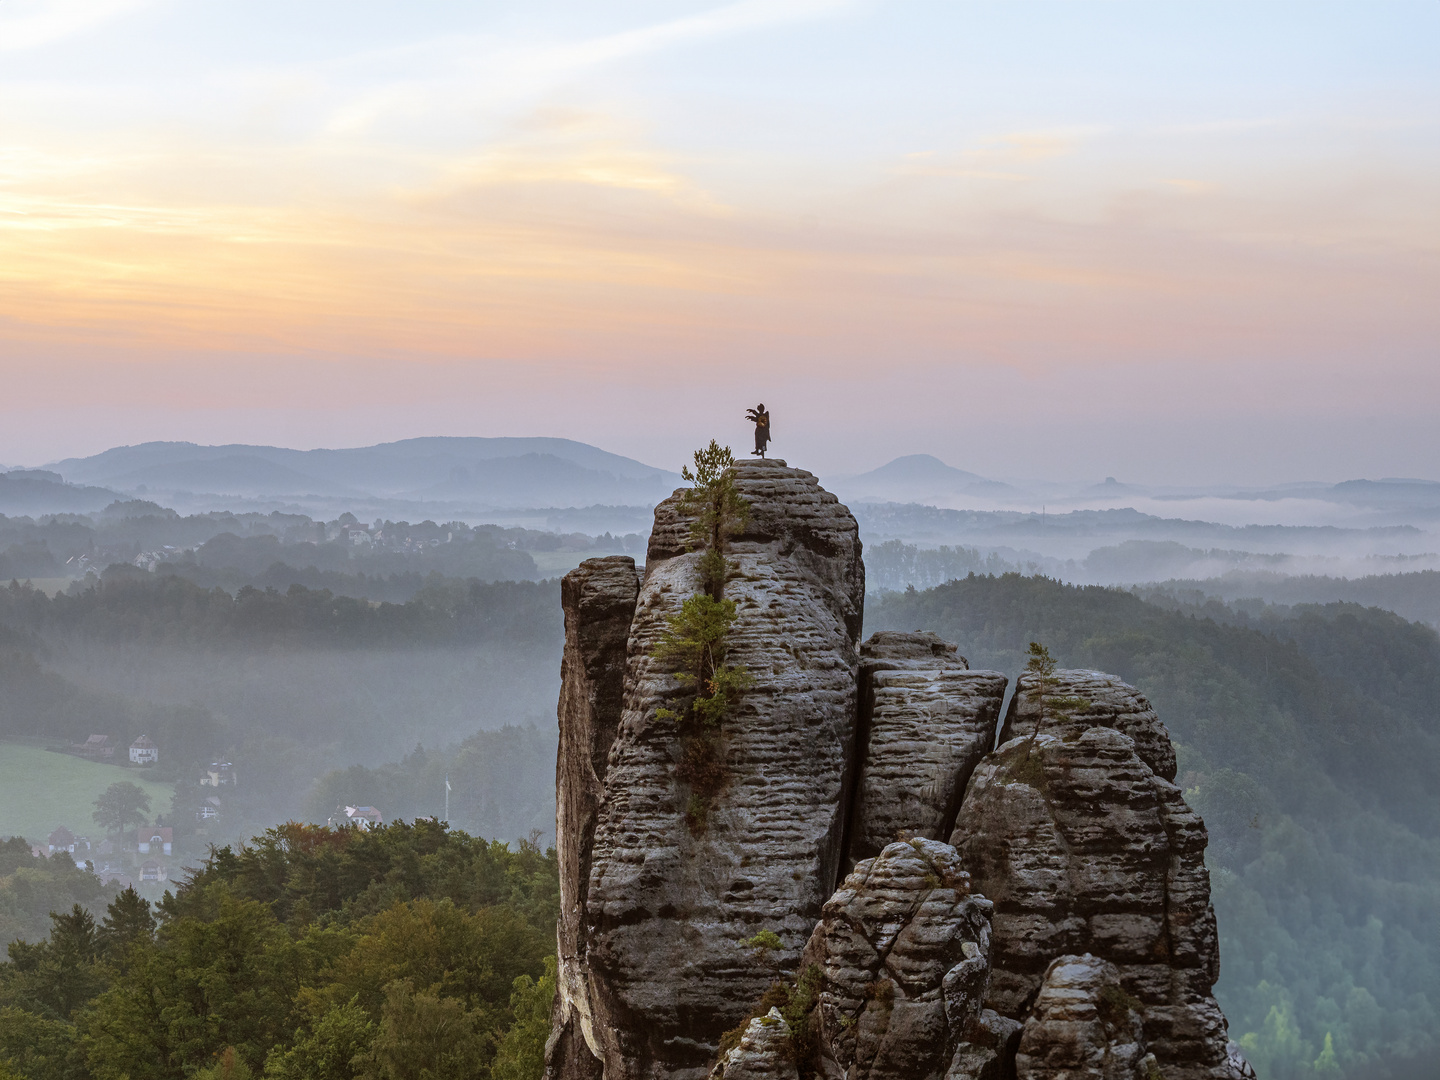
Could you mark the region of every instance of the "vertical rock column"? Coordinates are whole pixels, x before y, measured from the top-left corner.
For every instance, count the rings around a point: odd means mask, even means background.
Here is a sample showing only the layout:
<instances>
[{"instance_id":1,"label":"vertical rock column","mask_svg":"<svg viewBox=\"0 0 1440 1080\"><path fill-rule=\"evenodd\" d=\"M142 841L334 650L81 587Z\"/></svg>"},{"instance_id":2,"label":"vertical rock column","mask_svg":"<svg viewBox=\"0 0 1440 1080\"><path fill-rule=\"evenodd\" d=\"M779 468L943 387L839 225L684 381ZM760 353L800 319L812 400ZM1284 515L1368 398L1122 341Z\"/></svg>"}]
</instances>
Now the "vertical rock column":
<instances>
[{"instance_id":1,"label":"vertical rock column","mask_svg":"<svg viewBox=\"0 0 1440 1080\"><path fill-rule=\"evenodd\" d=\"M728 660L746 666L754 681L723 726L725 787L708 808L703 829L693 832L685 820L690 793L675 775L685 732L657 709L678 706L686 689L649 653L684 600L699 591L698 554L684 551L689 528L674 497L659 506L630 639L623 715L606 774L584 906L585 950L595 1030L606 1080L671 1077L699 1080L708 1070L723 1032L743 1020L780 968L793 968L839 875L847 780L853 771L858 636L865 592L856 520L810 474L771 460L737 464L737 484L753 508L749 526L730 542L724 596L738 604ZM743 943L762 930L775 931L783 944L767 956Z\"/></svg>"},{"instance_id":2,"label":"vertical rock column","mask_svg":"<svg viewBox=\"0 0 1440 1080\"><path fill-rule=\"evenodd\" d=\"M862 644L859 689L859 737L862 768L850 818L847 845L847 865L878 855L890 842L918 837L944 841L951 833L967 783L976 766L995 744L995 732L1007 684L1006 676L994 671L971 671L956 646L929 632L905 633L881 630Z\"/></svg>"},{"instance_id":3,"label":"vertical rock column","mask_svg":"<svg viewBox=\"0 0 1440 1080\"><path fill-rule=\"evenodd\" d=\"M627 645L640 585L633 559L623 555L588 560L563 578L561 589L565 626L556 780L557 802L557 851L560 867L560 915L557 926L558 974L554 1025L547 1051L547 1075L556 1080L596 1080L600 1074L600 1041L596 1038L585 960L585 929L583 915L589 881L592 842L608 756L621 718Z\"/></svg>"}]
</instances>

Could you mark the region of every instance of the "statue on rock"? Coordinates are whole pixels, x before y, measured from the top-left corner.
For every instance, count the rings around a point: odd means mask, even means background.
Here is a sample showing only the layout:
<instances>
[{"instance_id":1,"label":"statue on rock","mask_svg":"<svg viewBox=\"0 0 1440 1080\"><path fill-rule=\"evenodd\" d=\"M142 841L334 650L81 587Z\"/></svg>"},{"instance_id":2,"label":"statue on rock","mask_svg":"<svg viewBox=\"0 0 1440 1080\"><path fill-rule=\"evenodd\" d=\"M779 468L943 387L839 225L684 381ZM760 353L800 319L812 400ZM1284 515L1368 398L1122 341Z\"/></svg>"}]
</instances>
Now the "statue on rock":
<instances>
[{"instance_id":1,"label":"statue on rock","mask_svg":"<svg viewBox=\"0 0 1440 1080\"><path fill-rule=\"evenodd\" d=\"M747 419L755 423L755 446L754 455L764 458L771 436L770 415L762 402L756 408L746 410Z\"/></svg>"}]
</instances>

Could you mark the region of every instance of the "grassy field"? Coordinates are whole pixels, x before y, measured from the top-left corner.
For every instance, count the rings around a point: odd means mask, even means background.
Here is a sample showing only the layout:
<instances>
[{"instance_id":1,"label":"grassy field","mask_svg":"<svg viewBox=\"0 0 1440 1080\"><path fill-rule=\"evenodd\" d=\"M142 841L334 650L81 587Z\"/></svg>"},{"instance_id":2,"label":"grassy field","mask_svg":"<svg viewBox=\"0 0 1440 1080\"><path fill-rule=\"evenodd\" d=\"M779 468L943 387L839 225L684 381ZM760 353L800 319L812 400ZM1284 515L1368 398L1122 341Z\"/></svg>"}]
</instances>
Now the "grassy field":
<instances>
[{"instance_id":1,"label":"grassy field","mask_svg":"<svg viewBox=\"0 0 1440 1080\"><path fill-rule=\"evenodd\" d=\"M151 815L170 812L173 786L142 780L142 771L101 764L23 744L0 742L0 837L23 835L32 843L41 843L59 824L96 842L104 837L91 818L95 798L116 781L127 780L141 786L151 798Z\"/></svg>"}]
</instances>

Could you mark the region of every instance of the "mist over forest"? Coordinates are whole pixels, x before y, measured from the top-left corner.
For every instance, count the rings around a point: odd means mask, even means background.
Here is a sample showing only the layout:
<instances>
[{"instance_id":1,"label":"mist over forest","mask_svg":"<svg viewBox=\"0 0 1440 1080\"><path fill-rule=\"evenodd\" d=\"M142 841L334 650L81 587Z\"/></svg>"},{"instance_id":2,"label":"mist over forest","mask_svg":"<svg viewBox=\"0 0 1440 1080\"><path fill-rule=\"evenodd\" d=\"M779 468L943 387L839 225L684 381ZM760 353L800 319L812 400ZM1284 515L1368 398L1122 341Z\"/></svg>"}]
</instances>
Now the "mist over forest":
<instances>
[{"instance_id":1,"label":"mist over forest","mask_svg":"<svg viewBox=\"0 0 1440 1080\"><path fill-rule=\"evenodd\" d=\"M48 912L76 903L99 914L127 884L156 900L219 847L236 850L283 822L346 822L347 809L374 807L386 822L443 819L472 836L544 847L554 840L555 708L563 637L558 577L591 555L628 554L643 564L651 509L676 476L563 440L422 440L334 454L162 444L0 475L0 747L73 776L71 801L42 807L14 783L0 797L0 830L44 851L59 827L83 839L73 854L0 869L0 933L35 942L51 931ZM1027 641L1045 640L1062 664L1113 670L1149 695L1176 739L1185 794L1207 819L1224 965L1217 994L1263 1077L1306 1077L1328 1034L1348 1075L1399 1075L1440 1040L1436 910L1440 912L1440 806L1431 781L1440 769L1440 537L1440 486L1409 481L1280 491L1178 493L1020 487L903 458L875 473L834 483L861 523L869 596L864 629L931 629L956 642L973 665L1018 674ZM142 824L171 830L173 848L161 878L144 879L136 856L102 848L92 804L110 778L160 785ZM95 765L79 748L97 734L119 747L118 764ZM160 750L156 763L130 768L124 751L144 735ZM1233 521L1157 515L1154 510L1219 505Z\"/></svg>"}]
</instances>

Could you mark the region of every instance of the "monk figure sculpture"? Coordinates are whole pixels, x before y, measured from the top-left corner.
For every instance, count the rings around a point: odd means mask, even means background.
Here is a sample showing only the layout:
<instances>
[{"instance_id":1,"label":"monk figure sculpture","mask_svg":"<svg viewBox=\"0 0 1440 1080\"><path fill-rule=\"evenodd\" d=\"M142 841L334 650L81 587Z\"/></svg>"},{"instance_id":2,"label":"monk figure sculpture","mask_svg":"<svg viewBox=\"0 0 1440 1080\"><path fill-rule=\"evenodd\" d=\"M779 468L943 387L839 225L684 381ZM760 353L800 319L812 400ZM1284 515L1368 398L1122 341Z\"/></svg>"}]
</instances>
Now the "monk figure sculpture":
<instances>
[{"instance_id":1,"label":"monk figure sculpture","mask_svg":"<svg viewBox=\"0 0 1440 1080\"><path fill-rule=\"evenodd\" d=\"M755 424L755 455L764 458L770 437L771 437L770 416L762 402L756 408L748 409L746 413L747 418Z\"/></svg>"}]
</instances>

